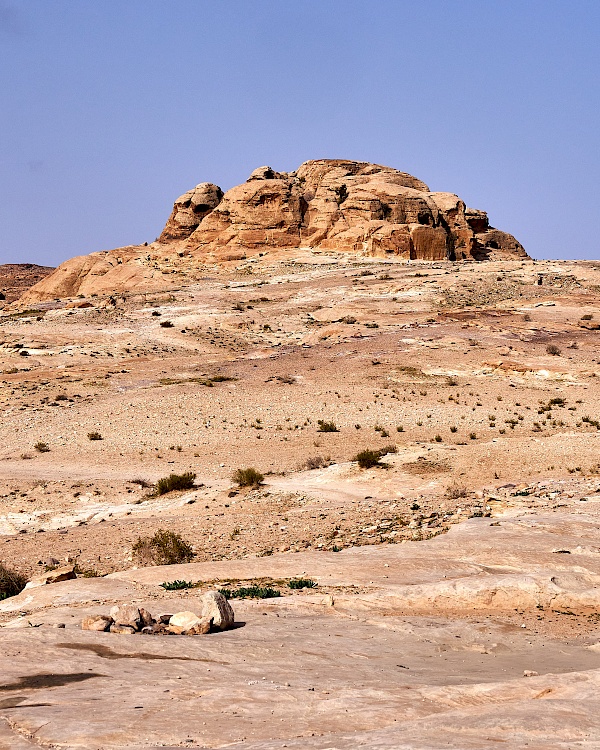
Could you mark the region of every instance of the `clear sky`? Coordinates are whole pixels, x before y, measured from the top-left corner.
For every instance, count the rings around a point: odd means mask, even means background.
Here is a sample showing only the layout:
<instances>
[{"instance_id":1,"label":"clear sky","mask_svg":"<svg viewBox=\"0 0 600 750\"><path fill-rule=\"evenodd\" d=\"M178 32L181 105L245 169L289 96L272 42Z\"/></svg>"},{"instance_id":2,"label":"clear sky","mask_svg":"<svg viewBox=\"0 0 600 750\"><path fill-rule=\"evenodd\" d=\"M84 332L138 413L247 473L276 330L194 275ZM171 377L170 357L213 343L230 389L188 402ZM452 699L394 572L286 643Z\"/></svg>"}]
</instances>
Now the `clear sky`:
<instances>
[{"instance_id":1,"label":"clear sky","mask_svg":"<svg viewBox=\"0 0 600 750\"><path fill-rule=\"evenodd\" d=\"M377 162L412 173L435 190L456 192L472 207L488 210L492 224L515 235L535 258L599 258L600 110L600 0L133 0L0 0L0 262L34 262L54 265L73 255L156 239L177 196L201 181L211 181L226 189L245 180L254 167L267 164L278 170L291 170L310 158L344 158Z\"/></svg>"}]
</instances>

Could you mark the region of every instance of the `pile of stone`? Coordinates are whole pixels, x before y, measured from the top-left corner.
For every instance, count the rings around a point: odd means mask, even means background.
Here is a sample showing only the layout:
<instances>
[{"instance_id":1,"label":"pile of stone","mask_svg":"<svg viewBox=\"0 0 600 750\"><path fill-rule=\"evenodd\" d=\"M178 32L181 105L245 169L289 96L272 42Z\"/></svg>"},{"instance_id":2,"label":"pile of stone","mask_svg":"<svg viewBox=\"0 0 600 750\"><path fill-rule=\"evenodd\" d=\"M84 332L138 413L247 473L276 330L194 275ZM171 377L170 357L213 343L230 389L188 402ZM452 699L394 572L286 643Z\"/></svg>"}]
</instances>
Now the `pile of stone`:
<instances>
[{"instance_id":1,"label":"pile of stone","mask_svg":"<svg viewBox=\"0 0 600 750\"><path fill-rule=\"evenodd\" d=\"M200 635L208 633L212 630L225 630L234 626L234 612L226 598L219 591L210 591L201 597L202 610L200 616L190 611L183 611L172 614L160 614L156 618L144 608L131 605L114 606L108 615L94 615L83 618L82 629L86 630L124 634L171 635Z\"/></svg>"}]
</instances>

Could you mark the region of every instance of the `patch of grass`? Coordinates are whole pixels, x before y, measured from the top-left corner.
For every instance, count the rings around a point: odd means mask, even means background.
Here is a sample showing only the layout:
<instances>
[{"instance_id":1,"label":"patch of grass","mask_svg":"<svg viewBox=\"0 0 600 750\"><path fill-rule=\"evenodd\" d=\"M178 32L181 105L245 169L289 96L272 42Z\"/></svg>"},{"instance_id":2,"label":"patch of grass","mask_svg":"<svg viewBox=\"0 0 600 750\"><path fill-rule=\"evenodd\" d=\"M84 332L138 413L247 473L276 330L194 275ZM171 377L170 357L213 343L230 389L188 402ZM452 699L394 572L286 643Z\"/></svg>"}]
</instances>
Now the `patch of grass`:
<instances>
[{"instance_id":1,"label":"patch of grass","mask_svg":"<svg viewBox=\"0 0 600 750\"><path fill-rule=\"evenodd\" d=\"M166 477L159 479L155 486L153 494L155 496L160 496L173 491L192 489L194 486L194 481L196 477L196 474L192 472L186 472L180 475L172 473Z\"/></svg>"},{"instance_id":2,"label":"patch of grass","mask_svg":"<svg viewBox=\"0 0 600 750\"><path fill-rule=\"evenodd\" d=\"M220 593L227 599L242 598L240 599L251 598L263 599L280 597L281 593L273 588L254 585L255 586L243 587L234 590L228 589L219 589Z\"/></svg>"},{"instance_id":3,"label":"patch of grass","mask_svg":"<svg viewBox=\"0 0 600 750\"><path fill-rule=\"evenodd\" d=\"M140 537L134 544L132 549L135 560L141 565L170 565L190 562L195 554L190 544L183 539L180 534L164 529L159 529L150 537Z\"/></svg>"},{"instance_id":4,"label":"patch of grass","mask_svg":"<svg viewBox=\"0 0 600 750\"><path fill-rule=\"evenodd\" d=\"M40 441L34 445L35 451L36 449L39 453L43 453L51 451L50 450L48 443Z\"/></svg>"},{"instance_id":5,"label":"patch of grass","mask_svg":"<svg viewBox=\"0 0 600 750\"><path fill-rule=\"evenodd\" d=\"M232 476L232 480L240 487L258 487L264 482L264 475L253 467L248 467L244 469L237 469Z\"/></svg>"},{"instance_id":6,"label":"patch of grass","mask_svg":"<svg viewBox=\"0 0 600 750\"><path fill-rule=\"evenodd\" d=\"M88 439L91 441L96 441L101 440L103 439L101 434L100 433L96 431L92 431L87 434Z\"/></svg>"},{"instance_id":7,"label":"patch of grass","mask_svg":"<svg viewBox=\"0 0 600 750\"><path fill-rule=\"evenodd\" d=\"M328 433L339 432L339 429L333 421L318 420L318 426L317 431L319 432Z\"/></svg>"},{"instance_id":8,"label":"patch of grass","mask_svg":"<svg viewBox=\"0 0 600 750\"><path fill-rule=\"evenodd\" d=\"M316 582L310 579L294 579L289 581L288 586L291 589L298 589L296 590L307 588L315 588L319 585Z\"/></svg>"},{"instance_id":9,"label":"patch of grass","mask_svg":"<svg viewBox=\"0 0 600 750\"><path fill-rule=\"evenodd\" d=\"M560 348L557 345L553 344L548 344L546 347L546 352L551 355L554 356L560 356L561 352Z\"/></svg>"},{"instance_id":10,"label":"patch of grass","mask_svg":"<svg viewBox=\"0 0 600 750\"><path fill-rule=\"evenodd\" d=\"M190 581L179 580L175 580L170 582L164 582L159 585L167 591L172 591L188 589L193 588L194 584Z\"/></svg>"},{"instance_id":11,"label":"patch of grass","mask_svg":"<svg viewBox=\"0 0 600 750\"><path fill-rule=\"evenodd\" d=\"M17 571L6 566L0 562L0 601L9 597L18 595L24 588L27 582L27 577Z\"/></svg>"}]
</instances>

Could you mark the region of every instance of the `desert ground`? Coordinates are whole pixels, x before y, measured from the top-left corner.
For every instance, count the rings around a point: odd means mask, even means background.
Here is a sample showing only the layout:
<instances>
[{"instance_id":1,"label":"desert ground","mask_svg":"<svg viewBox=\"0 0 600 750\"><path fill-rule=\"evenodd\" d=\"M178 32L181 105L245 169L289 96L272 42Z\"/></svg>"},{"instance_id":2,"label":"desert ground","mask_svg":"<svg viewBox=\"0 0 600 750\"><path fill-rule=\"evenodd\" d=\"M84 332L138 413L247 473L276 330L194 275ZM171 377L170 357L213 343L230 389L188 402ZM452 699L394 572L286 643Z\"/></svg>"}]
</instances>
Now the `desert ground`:
<instances>
[{"instance_id":1,"label":"desert ground","mask_svg":"<svg viewBox=\"0 0 600 750\"><path fill-rule=\"evenodd\" d=\"M0 748L156 748L160 747L319 748L600 748L600 347L600 263L527 260L437 262L359 257L339 251L283 250L222 263L204 263L193 279L167 275L164 288L21 304L7 299L0 312L0 561L32 578L57 565L75 564L78 578L31 588L1 602ZM251 583L271 586L283 595L273 599L233 599L237 628L204 636L161 638L81 631L82 618L131 601L154 612L194 611L201 592ZM184 565L143 567L135 558L132 545L160 529L172 529L192 545L195 557ZM194 488L155 496L152 485L167 474L195 473ZM261 486L242 488L231 479L234 471L248 466L265 475ZM354 457L366 448L382 452L380 465L361 469ZM179 579L194 587L168 592L159 584ZM315 588L289 589L297 577L312 580Z\"/></svg>"}]
</instances>

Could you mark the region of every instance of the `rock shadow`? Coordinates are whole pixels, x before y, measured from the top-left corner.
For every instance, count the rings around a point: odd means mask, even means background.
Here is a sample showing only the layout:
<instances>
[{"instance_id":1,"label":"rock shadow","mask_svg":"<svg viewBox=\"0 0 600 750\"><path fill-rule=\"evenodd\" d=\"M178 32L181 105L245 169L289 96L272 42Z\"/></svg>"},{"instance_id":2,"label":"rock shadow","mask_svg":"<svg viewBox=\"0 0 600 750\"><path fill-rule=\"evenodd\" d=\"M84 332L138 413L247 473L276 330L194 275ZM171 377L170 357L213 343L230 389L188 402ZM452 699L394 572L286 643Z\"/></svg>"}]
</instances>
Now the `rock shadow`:
<instances>
[{"instance_id":1,"label":"rock shadow","mask_svg":"<svg viewBox=\"0 0 600 750\"><path fill-rule=\"evenodd\" d=\"M6 685L0 685L0 692L28 689L31 690L58 687L99 677L105 676L97 673L83 672L75 673L41 673L34 675L21 677L18 682Z\"/></svg>"}]
</instances>

